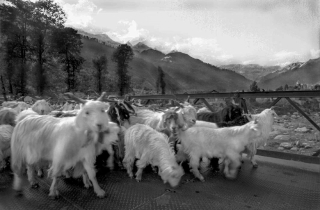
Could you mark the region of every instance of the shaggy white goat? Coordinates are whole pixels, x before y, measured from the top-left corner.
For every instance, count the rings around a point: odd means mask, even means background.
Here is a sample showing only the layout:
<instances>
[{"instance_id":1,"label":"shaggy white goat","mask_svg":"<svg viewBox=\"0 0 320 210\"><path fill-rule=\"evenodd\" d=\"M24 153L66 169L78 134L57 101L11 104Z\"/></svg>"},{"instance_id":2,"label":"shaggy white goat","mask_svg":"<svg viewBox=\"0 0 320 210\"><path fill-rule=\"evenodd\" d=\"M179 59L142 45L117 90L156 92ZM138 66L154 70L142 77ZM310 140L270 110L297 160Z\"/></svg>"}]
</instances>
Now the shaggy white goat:
<instances>
[{"instance_id":1,"label":"shaggy white goat","mask_svg":"<svg viewBox=\"0 0 320 210\"><path fill-rule=\"evenodd\" d=\"M87 101L76 117L58 118L46 115L32 116L27 117L18 123L14 129L12 136L11 147L11 167L14 173L14 179L13 188L20 193L21 189L21 178L23 174L23 169L26 164L28 171L28 178L32 187L38 187L34 177L34 166L41 161L49 161L51 164L48 174L53 180L50 190L49 196L54 197L58 197L59 193L57 189L57 177L65 173L66 170L73 167L79 162L83 165L93 185L94 191L99 197L103 197L105 193L98 184L96 178L96 173L94 169L94 164L96 156L96 150L95 145L97 141L99 132L103 132L108 129L109 121L109 117L105 110L107 107L105 103L98 101ZM94 138L88 138L88 132L94 134Z\"/></svg>"},{"instance_id":2,"label":"shaggy white goat","mask_svg":"<svg viewBox=\"0 0 320 210\"><path fill-rule=\"evenodd\" d=\"M49 114L52 110L48 102L47 101L43 99L44 100L37 100L31 107L32 110L41 115L45 115Z\"/></svg>"},{"instance_id":3,"label":"shaggy white goat","mask_svg":"<svg viewBox=\"0 0 320 210\"><path fill-rule=\"evenodd\" d=\"M270 132L273 130L274 117L278 117L274 110L274 107L269 108L271 109L266 109L261 112L262 113L251 115L247 115L248 119L252 121L257 120L262 123L261 124L262 126L262 130L261 128L262 133L261 137L255 139L251 144L247 145L245 150L244 153L246 153L248 158L249 158L253 166L254 167L258 167L258 163L253 159L257 152L257 148L261 146L265 146L269 137Z\"/></svg>"},{"instance_id":4,"label":"shaggy white goat","mask_svg":"<svg viewBox=\"0 0 320 210\"><path fill-rule=\"evenodd\" d=\"M108 167L113 170L114 164L113 162L114 158L114 152L112 148L112 145L117 141L119 137L118 137L120 130L119 126L116 123L110 122L108 128L109 129L105 131L100 133L96 144L95 145L95 151L96 151L95 155L97 156L101 154L103 150L107 150L109 154L109 157L107 161ZM83 165L79 161L74 167L66 171L64 174L67 178L71 177L76 178L80 178L78 177L82 176L85 188L88 188L93 185L90 182L87 174ZM91 139L90 141L95 138L95 137L94 133L90 132L89 134L88 132L88 138Z\"/></svg>"},{"instance_id":5,"label":"shaggy white goat","mask_svg":"<svg viewBox=\"0 0 320 210\"><path fill-rule=\"evenodd\" d=\"M218 128L217 124L215 123L209 122L198 120L197 120L194 126L193 124L193 127L203 127L214 128L212 129Z\"/></svg>"},{"instance_id":6,"label":"shaggy white goat","mask_svg":"<svg viewBox=\"0 0 320 210\"><path fill-rule=\"evenodd\" d=\"M68 102L67 100L66 103L63 105L62 110L63 111L69 111L73 110L74 105L73 104Z\"/></svg>"},{"instance_id":7,"label":"shaggy white goat","mask_svg":"<svg viewBox=\"0 0 320 210\"><path fill-rule=\"evenodd\" d=\"M130 125L127 124L123 125L127 128L137 123L149 125L151 127L159 131L160 130L164 129L163 124L163 118L164 112L156 112L146 109L141 109L136 111L136 116L131 116L130 119ZM196 109L191 105L187 102L181 103L179 108L172 108L168 110L173 110L177 112L178 116L178 118L177 122L179 126L179 127L183 127L185 129L192 126L196 123L196 115L197 117Z\"/></svg>"},{"instance_id":8,"label":"shaggy white goat","mask_svg":"<svg viewBox=\"0 0 320 210\"><path fill-rule=\"evenodd\" d=\"M35 116L39 115L39 114L31 109L26 109L28 110L25 110L19 113L16 118L16 123L20 122L21 121L27 117L28 116L33 116L37 115Z\"/></svg>"},{"instance_id":9,"label":"shaggy white goat","mask_svg":"<svg viewBox=\"0 0 320 210\"><path fill-rule=\"evenodd\" d=\"M136 173L136 180L141 182L142 172L148 163L154 166L158 166L159 170L159 174L164 182L164 183L168 182L173 187L177 186L184 172L181 166L177 164L174 154L170 146L168 141L168 137L164 134L157 131L151 128L150 126L141 124L136 124L126 130L125 135L125 158L122 160L127 170L129 176L133 179L133 173L132 171L135 158L139 159L136 164L139 170Z\"/></svg>"},{"instance_id":10,"label":"shaggy white goat","mask_svg":"<svg viewBox=\"0 0 320 210\"><path fill-rule=\"evenodd\" d=\"M30 108L30 105L26 104L25 102L17 101L6 101L2 103L3 108L4 107L11 108L16 111L17 115L18 114L22 111L27 109Z\"/></svg>"},{"instance_id":11,"label":"shaggy white goat","mask_svg":"<svg viewBox=\"0 0 320 210\"><path fill-rule=\"evenodd\" d=\"M0 170L4 168L5 166L5 159L10 156L10 150L11 138L13 130L13 126L9 125L0 125Z\"/></svg>"},{"instance_id":12,"label":"shaggy white goat","mask_svg":"<svg viewBox=\"0 0 320 210\"><path fill-rule=\"evenodd\" d=\"M242 126L238 126L221 128L214 129L206 127L191 127L184 131L180 130L177 136L181 142L181 147L178 152L177 159L179 162L179 153L182 152L186 153L190 158L190 165L192 169L193 174L202 181L204 181L203 177L198 170L200 158L209 159L215 157L225 159L225 168L224 173L227 178L235 178L237 174L237 169L241 163L240 159L241 157L240 153L243 151L246 145L253 141L254 138L261 136L260 126L256 121L252 121Z\"/></svg>"}]
</instances>

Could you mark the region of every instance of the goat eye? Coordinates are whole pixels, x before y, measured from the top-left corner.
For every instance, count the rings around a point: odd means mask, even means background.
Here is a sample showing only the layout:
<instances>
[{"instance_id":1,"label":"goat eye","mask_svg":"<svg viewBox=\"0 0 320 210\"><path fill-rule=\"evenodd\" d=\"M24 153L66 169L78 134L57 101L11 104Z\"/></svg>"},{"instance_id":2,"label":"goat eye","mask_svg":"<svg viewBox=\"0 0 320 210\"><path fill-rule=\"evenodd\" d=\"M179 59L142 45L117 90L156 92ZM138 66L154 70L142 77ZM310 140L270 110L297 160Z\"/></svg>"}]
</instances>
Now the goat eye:
<instances>
[{"instance_id":1,"label":"goat eye","mask_svg":"<svg viewBox=\"0 0 320 210\"><path fill-rule=\"evenodd\" d=\"M101 112L104 113L106 111L102 109Z\"/></svg>"},{"instance_id":2,"label":"goat eye","mask_svg":"<svg viewBox=\"0 0 320 210\"><path fill-rule=\"evenodd\" d=\"M88 112L87 110L86 115L89 115L89 111Z\"/></svg>"}]
</instances>

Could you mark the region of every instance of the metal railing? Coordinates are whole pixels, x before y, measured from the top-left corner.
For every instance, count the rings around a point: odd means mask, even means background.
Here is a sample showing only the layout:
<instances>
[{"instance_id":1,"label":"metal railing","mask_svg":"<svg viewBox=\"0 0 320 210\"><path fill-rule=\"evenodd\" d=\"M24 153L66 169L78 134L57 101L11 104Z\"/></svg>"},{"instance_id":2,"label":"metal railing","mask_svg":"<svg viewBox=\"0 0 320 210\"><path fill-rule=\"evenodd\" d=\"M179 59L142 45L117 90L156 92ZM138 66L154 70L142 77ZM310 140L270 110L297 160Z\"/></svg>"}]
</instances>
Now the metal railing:
<instances>
[{"instance_id":1,"label":"metal railing","mask_svg":"<svg viewBox=\"0 0 320 210\"><path fill-rule=\"evenodd\" d=\"M320 127L301 109L298 104L291 100L291 98L315 98L320 97L320 90L307 90L305 91L276 91L254 92L237 92L215 93L210 93L188 94L162 95L147 95L127 96L127 99L131 100L132 98L137 99L147 100L147 104L151 99L160 100L175 100L173 99L184 100L188 98L190 99L194 99L194 103L197 103L198 100L201 100L207 107L209 109L212 111L214 110L206 100L206 98L234 98L239 99L241 103L240 103L245 112L248 113L247 107L246 103L245 98L277 98L272 102L271 106L273 106L279 102L281 98L284 98L300 113L320 132Z\"/></svg>"}]
</instances>

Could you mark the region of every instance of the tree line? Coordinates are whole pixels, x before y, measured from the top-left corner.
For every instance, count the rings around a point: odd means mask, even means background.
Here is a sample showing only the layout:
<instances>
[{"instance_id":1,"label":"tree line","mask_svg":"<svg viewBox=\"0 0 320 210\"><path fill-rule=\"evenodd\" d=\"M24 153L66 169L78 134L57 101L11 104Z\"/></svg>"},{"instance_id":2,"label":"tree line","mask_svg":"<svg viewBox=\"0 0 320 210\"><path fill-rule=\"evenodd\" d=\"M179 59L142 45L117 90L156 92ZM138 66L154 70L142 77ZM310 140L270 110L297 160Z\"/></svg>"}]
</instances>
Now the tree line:
<instances>
[{"instance_id":1,"label":"tree line","mask_svg":"<svg viewBox=\"0 0 320 210\"><path fill-rule=\"evenodd\" d=\"M108 88L116 89L121 96L131 91L131 78L128 72L129 64L133 57L133 50L129 45L125 44L119 45L114 52L112 56L111 61L116 63L116 71L113 78L108 70L108 60L105 54L98 55L90 61L95 69L90 71L83 67L85 60L81 55L82 44L81 37L75 29L63 26L66 20L66 14L60 6L52 0L40 0L34 3L29 1L15 0L8 0L12 5L0 4L0 25L1 29L0 56L0 64L1 86L4 93L24 96L28 94L44 95L46 91L59 92L83 90L88 87L88 83L94 84L94 91L100 93ZM164 80L159 79L159 85L164 89ZM106 81L111 82L107 88L105 85ZM161 78L165 77L162 71Z\"/></svg>"}]
</instances>

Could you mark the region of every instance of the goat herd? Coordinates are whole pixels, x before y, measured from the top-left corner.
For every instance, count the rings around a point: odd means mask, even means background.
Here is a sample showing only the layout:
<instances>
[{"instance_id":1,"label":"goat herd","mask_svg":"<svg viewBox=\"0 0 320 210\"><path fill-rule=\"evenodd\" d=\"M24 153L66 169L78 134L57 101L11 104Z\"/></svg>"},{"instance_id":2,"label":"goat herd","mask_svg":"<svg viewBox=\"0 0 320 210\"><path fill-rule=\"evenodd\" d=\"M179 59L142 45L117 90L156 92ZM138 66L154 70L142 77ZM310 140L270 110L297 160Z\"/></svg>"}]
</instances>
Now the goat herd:
<instances>
[{"instance_id":1,"label":"goat herd","mask_svg":"<svg viewBox=\"0 0 320 210\"><path fill-rule=\"evenodd\" d=\"M18 194L22 194L22 178L27 170L27 176L32 188L39 187L35 174L41 177L44 169L48 169L48 177L52 178L49 196L53 198L59 197L58 184L60 176L78 178L82 177L85 188L93 187L94 191L98 197L105 197L105 192L97 183L95 165L97 156L101 156L107 150L106 162L108 168L113 169L115 163L120 167L126 169L130 178L135 177L133 172L135 160L137 168L135 178L139 183L142 179L143 169L150 164L155 172L159 174L164 183L168 183L173 187L178 185L184 173L182 162L188 161L192 172L199 180L204 181L204 177L200 174L199 167L218 166L226 178L235 179L241 163L242 154L246 153L254 167L258 167L254 157L259 146L265 144L272 129L274 118L276 114L273 108L266 109L259 114L251 115L244 114L241 108L236 104L231 104L216 113L201 109L197 111L191 104L186 101L163 111L152 111L133 101L129 101L107 98L104 93L96 100L86 100L76 97L70 93L64 94L78 103L78 109L66 111L53 110L51 105L45 100L39 100L30 107L20 102L4 102L0 111L0 167L4 168L10 156L10 165L14 175L13 187Z\"/></svg>"}]
</instances>

